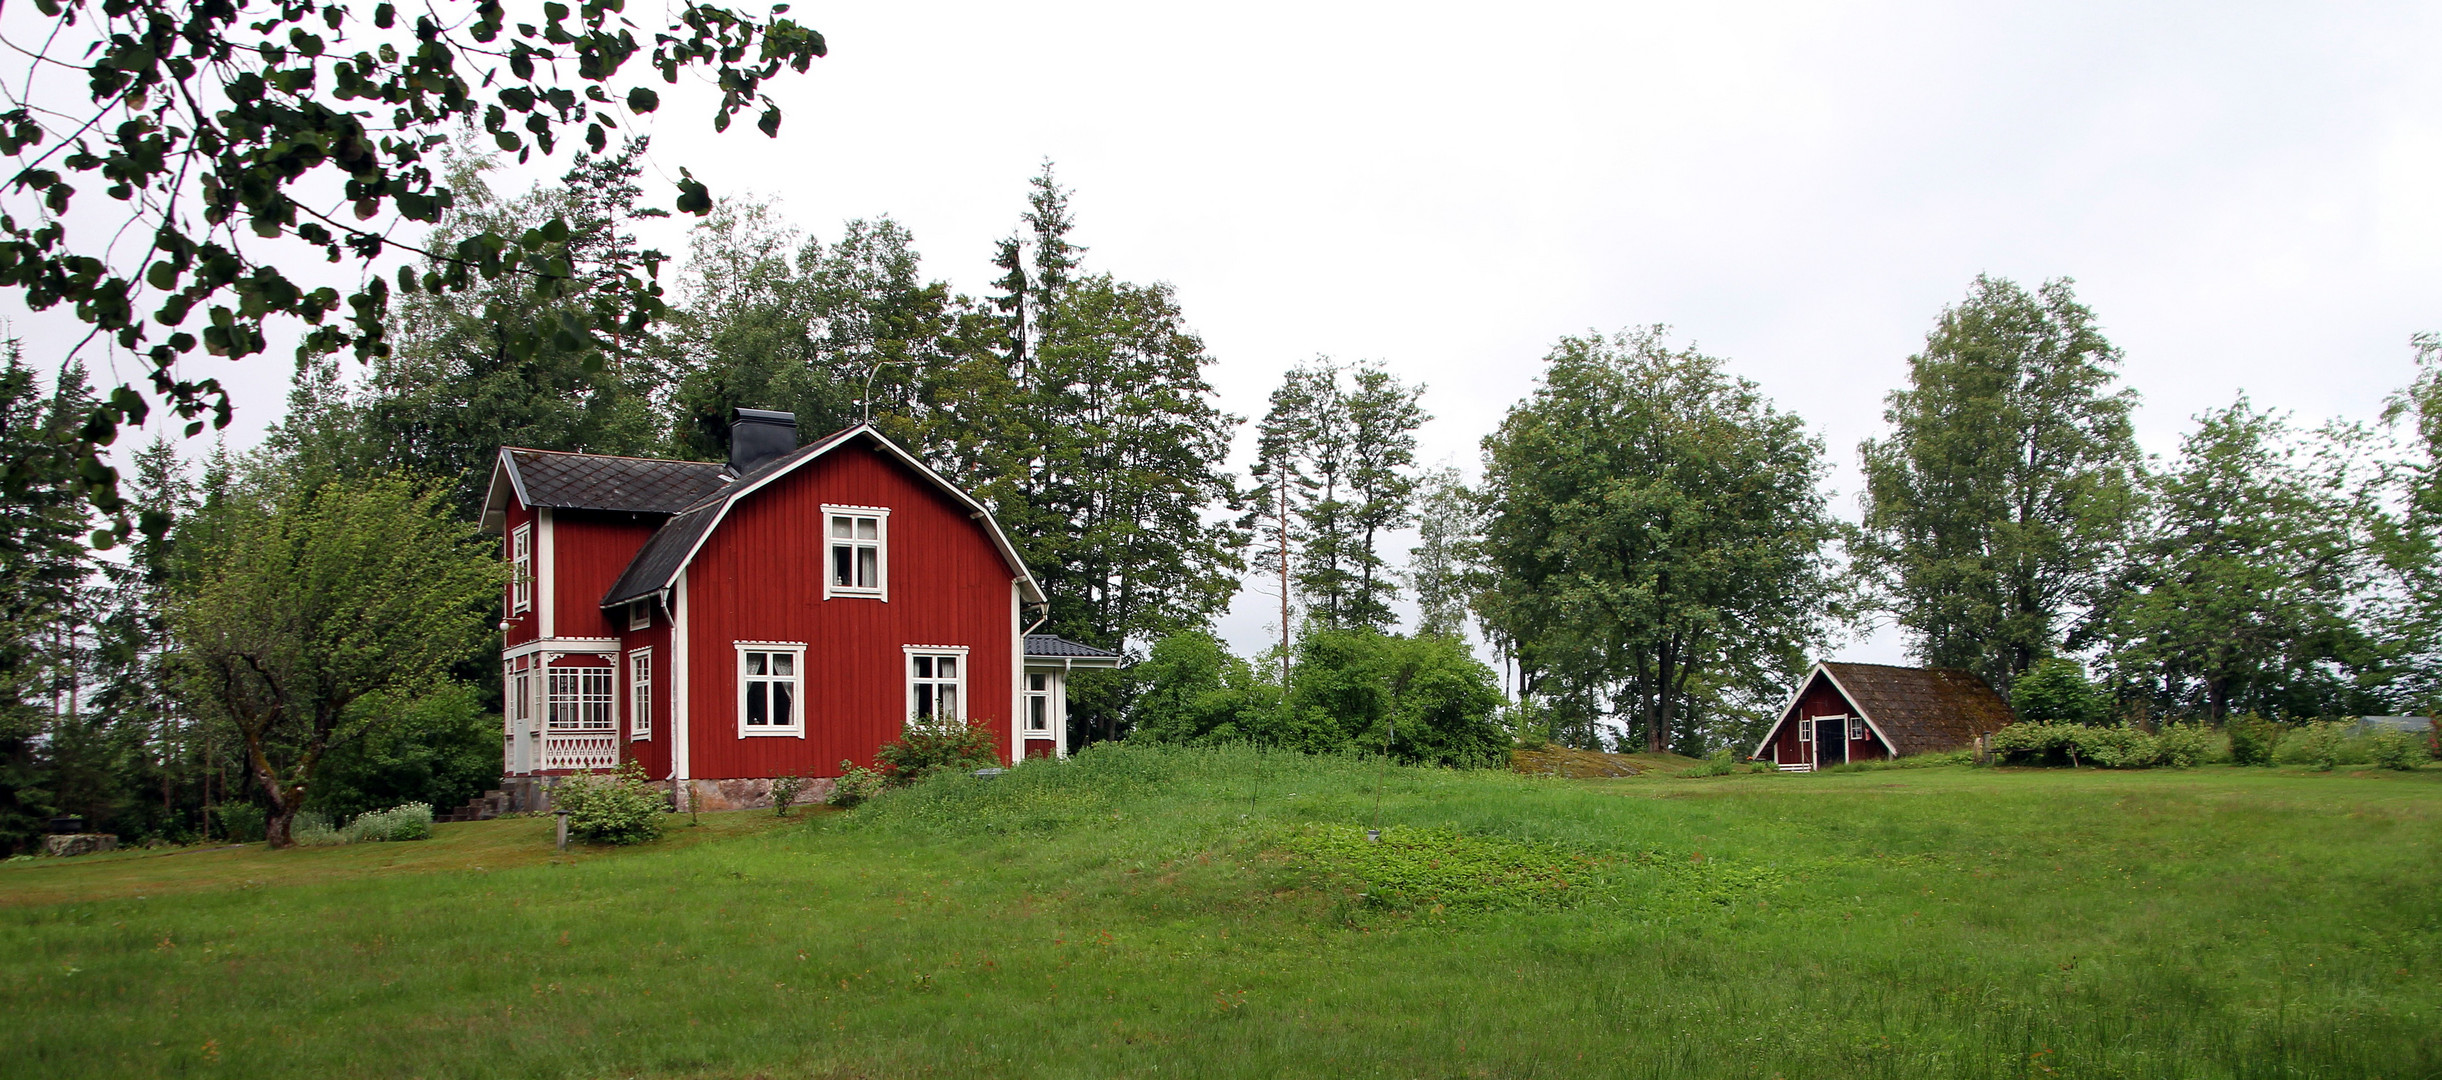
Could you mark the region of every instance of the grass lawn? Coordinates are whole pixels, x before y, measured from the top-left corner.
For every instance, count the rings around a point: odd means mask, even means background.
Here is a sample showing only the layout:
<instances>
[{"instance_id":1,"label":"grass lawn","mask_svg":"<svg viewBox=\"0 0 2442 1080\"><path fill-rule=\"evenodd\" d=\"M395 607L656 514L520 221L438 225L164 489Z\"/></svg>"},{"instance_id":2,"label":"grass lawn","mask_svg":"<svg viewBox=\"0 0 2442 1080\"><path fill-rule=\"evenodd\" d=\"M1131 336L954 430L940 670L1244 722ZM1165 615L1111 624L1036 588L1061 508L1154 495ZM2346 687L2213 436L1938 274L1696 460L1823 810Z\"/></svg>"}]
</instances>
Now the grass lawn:
<instances>
[{"instance_id":1,"label":"grass lawn","mask_svg":"<svg viewBox=\"0 0 2442 1080\"><path fill-rule=\"evenodd\" d=\"M1392 769L1381 796L1382 844L1366 843L1380 769L1363 761L1111 748L982 782L957 778L803 821L720 814L644 848L553 858L546 820L443 825L423 844L117 856L0 866L0 1006L11 1028L4 1075L321 1077L874 1076L2434 1077L2442 1074L2442 769L2393 774L2216 768L2147 773L1930 769L1822 774L1580 780Z\"/></svg>"}]
</instances>

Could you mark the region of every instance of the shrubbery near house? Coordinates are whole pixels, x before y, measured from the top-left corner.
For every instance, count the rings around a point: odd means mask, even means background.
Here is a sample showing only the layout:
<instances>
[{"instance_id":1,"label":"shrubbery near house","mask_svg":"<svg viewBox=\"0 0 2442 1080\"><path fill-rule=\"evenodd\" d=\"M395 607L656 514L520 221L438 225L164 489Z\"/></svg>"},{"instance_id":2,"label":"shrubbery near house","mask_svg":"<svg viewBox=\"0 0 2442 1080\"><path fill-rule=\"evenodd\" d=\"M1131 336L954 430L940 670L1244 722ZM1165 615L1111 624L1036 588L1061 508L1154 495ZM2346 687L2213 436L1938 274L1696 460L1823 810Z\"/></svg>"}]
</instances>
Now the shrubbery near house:
<instances>
[{"instance_id":1,"label":"shrubbery near house","mask_svg":"<svg viewBox=\"0 0 2442 1080\"><path fill-rule=\"evenodd\" d=\"M835 783L828 800L829 805L845 809L855 807L877 795L887 786L888 778L880 771L864 768L844 759L840 764L842 773Z\"/></svg>"},{"instance_id":2,"label":"shrubbery near house","mask_svg":"<svg viewBox=\"0 0 2442 1080\"><path fill-rule=\"evenodd\" d=\"M788 809L793 805L802 789L804 782L802 778L793 775L781 777L773 781L770 791L776 816L786 816Z\"/></svg>"},{"instance_id":3,"label":"shrubbery near house","mask_svg":"<svg viewBox=\"0 0 2442 1080\"><path fill-rule=\"evenodd\" d=\"M666 795L647 778L640 764L630 760L613 773L577 772L551 790L553 806L567 812L570 837L586 842L622 845L648 842L659 837L667 804Z\"/></svg>"},{"instance_id":4,"label":"shrubbery near house","mask_svg":"<svg viewBox=\"0 0 2442 1080\"><path fill-rule=\"evenodd\" d=\"M878 749L876 757L881 772L892 785L908 785L934 772L968 770L999 765L999 752L989 732L954 719L930 722L911 722L900 737Z\"/></svg>"}]
</instances>

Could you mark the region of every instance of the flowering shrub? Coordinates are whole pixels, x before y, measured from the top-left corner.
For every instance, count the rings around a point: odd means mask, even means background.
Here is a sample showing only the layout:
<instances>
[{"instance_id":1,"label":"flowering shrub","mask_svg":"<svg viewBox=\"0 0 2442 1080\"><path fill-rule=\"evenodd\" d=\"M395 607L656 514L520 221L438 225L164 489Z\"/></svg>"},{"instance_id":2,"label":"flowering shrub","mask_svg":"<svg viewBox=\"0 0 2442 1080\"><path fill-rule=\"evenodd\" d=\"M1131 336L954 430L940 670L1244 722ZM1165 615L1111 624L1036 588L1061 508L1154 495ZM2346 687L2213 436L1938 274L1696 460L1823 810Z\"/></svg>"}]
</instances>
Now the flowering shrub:
<instances>
[{"instance_id":1,"label":"flowering shrub","mask_svg":"<svg viewBox=\"0 0 2442 1080\"><path fill-rule=\"evenodd\" d=\"M890 784L897 786L907 785L935 772L966 770L999 765L998 750L987 730L953 719L927 723L911 722L899 738L881 747L875 756Z\"/></svg>"},{"instance_id":2,"label":"flowering shrub","mask_svg":"<svg viewBox=\"0 0 2442 1080\"><path fill-rule=\"evenodd\" d=\"M428 839L432 836L433 812L431 805L421 802L411 802L387 810L362 813L349 824L347 832L351 841L411 841Z\"/></svg>"},{"instance_id":3,"label":"flowering shrub","mask_svg":"<svg viewBox=\"0 0 2442 1080\"><path fill-rule=\"evenodd\" d=\"M637 763L632 761L609 773L577 772L552 789L551 798L556 808L569 811L568 824L571 837L587 842L627 845L649 841L659 837L667 798L654 786Z\"/></svg>"},{"instance_id":4,"label":"flowering shrub","mask_svg":"<svg viewBox=\"0 0 2442 1080\"><path fill-rule=\"evenodd\" d=\"M842 808L851 808L864 802L881 792L887 784L887 778L880 771L864 768L843 759L841 763L842 774L837 780L828 799L830 805Z\"/></svg>"},{"instance_id":5,"label":"flowering shrub","mask_svg":"<svg viewBox=\"0 0 2442 1080\"><path fill-rule=\"evenodd\" d=\"M776 816L786 816L788 809L793 805L802 789L804 781L798 777L792 775L782 777L773 781L770 791Z\"/></svg>"}]
</instances>

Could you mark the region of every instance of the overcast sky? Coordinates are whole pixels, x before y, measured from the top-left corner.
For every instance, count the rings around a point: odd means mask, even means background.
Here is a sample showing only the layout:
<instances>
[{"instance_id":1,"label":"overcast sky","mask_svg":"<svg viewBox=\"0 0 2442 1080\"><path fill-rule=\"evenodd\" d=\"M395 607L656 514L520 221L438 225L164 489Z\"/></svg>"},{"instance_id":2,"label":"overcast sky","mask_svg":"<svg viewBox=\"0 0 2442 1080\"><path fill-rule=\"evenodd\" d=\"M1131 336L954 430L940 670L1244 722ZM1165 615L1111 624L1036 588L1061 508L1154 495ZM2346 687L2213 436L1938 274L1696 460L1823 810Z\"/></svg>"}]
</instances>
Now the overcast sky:
<instances>
[{"instance_id":1,"label":"overcast sky","mask_svg":"<svg viewBox=\"0 0 2442 1080\"><path fill-rule=\"evenodd\" d=\"M654 119L656 168L690 167L717 190L779 197L790 217L827 239L843 218L891 214L913 230L928 273L983 293L991 242L1015 227L1027 178L1047 156L1071 188L1090 266L1130 279L1170 281L1214 355L1224 405L1251 417L1286 366L1318 354L1377 361L1429 387L1423 457L1475 469L1477 441L1528 388L1556 336L1664 322L1805 418L1829 445L1841 512L1854 514L1856 443L1878 432L1880 404L1935 318L1981 271L2032 283L2068 275L2126 357L2147 448L2170 450L2192 414L2246 393L2306 417L2370 416L2411 373L2410 333L2442 327L2442 4L2042 4L1769 3L1524 5L799 4L795 14L827 35L832 55L777 90L789 114L780 139L708 132L700 107L675 99ZM277 409L288 366L274 357L239 375L241 442ZM1263 638L1265 599L1252 596L1224 627L1243 646ZM1849 659L1900 660L1899 641L1885 632L1839 649Z\"/></svg>"}]
</instances>

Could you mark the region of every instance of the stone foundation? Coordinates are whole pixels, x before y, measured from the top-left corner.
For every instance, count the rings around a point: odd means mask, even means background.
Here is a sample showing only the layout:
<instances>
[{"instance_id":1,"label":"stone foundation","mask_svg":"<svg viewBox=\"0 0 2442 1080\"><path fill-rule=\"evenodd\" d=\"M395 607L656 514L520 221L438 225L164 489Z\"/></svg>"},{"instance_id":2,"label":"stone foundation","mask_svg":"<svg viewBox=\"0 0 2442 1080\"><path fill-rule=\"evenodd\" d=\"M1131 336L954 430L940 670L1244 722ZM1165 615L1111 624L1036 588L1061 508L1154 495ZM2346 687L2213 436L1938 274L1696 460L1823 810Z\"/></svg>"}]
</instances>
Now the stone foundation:
<instances>
[{"instance_id":1,"label":"stone foundation","mask_svg":"<svg viewBox=\"0 0 2442 1080\"><path fill-rule=\"evenodd\" d=\"M44 837L44 854L48 856L65 857L112 851L119 847L118 836L111 834L80 833L52 835Z\"/></svg>"},{"instance_id":2,"label":"stone foundation","mask_svg":"<svg viewBox=\"0 0 2442 1080\"><path fill-rule=\"evenodd\" d=\"M707 812L772 807L771 786L773 781L767 778L717 779L698 778L674 784L672 789L673 805L676 812L689 812L688 795L691 788L697 800L696 809ZM804 781L795 801L796 806L819 805L827 799L837 782L830 778L812 778Z\"/></svg>"}]
</instances>

